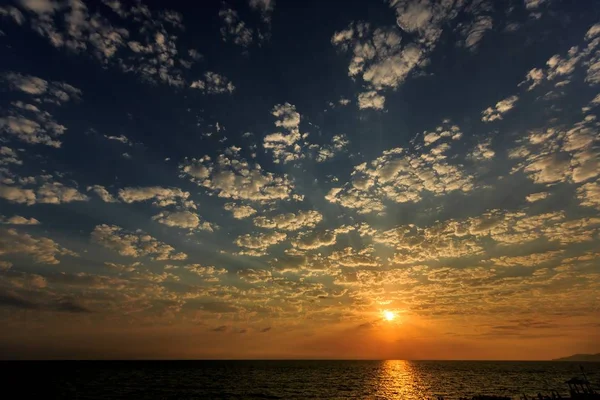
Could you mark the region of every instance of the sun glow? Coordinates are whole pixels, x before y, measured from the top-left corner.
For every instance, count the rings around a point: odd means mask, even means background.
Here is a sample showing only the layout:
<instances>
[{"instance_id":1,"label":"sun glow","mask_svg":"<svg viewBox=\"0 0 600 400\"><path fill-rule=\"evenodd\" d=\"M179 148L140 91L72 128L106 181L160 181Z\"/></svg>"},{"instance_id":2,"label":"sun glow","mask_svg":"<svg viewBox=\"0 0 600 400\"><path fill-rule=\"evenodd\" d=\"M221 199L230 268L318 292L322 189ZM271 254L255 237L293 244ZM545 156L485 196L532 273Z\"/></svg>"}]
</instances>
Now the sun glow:
<instances>
[{"instance_id":1,"label":"sun glow","mask_svg":"<svg viewBox=\"0 0 600 400\"><path fill-rule=\"evenodd\" d=\"M387 321L391 321L395 319L396 318L396 314L393 311L385 310L381 313L383 314L383 318Z\"/></svg>"}]
</instances>

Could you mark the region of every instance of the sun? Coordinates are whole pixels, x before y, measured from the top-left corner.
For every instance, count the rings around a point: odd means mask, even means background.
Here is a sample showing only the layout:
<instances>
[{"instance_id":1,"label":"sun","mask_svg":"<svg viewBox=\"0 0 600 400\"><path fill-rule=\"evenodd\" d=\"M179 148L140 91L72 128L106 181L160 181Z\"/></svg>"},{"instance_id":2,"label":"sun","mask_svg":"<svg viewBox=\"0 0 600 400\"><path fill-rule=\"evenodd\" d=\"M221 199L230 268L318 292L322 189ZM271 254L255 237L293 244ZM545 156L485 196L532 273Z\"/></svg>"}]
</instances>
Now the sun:
<instances>
[{"instance_id":1,"label":"sun","mask_svg":"<svg viewBox=\"0 0 600 400\"><path fill-rule=\"evenodd\" d=\"M382 312L384 320L390 321L394 320L396 318L396 314L393 311L385 310Z\"/></svg>"}]
</instances>

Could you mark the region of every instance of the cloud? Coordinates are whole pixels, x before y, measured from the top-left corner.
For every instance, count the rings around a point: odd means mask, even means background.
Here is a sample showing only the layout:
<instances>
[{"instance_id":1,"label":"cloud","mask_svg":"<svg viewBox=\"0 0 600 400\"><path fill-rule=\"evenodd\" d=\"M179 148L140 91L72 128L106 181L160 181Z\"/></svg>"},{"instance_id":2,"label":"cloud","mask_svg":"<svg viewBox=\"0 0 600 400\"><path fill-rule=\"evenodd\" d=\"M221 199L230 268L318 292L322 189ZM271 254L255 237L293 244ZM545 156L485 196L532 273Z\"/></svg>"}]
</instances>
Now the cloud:
<instances>
[{"instance_id":1,"label":"cloud","mask_svg":"<svg viewBox=\"0 0 600 400\"><path fill-rule=\"evenodd\" d=\"M367 163L356 165L351 175L351 180L342 187L334 188L325 196L328 201L342 205L343 207L356 209L361 214L384 211L384 206L382 200L387 199L397 203L415 202L419 201L425 192L440 196L453 191L470 192L473 188L473 177L467 174L457 165L450 164L446 159L445 152L450 149L449 141L459 140L462 136L458 127L449 126L449 122L438 127L435 132L425 132L423 136L424 144L429 148L420 155L401 148L396 148L384 151L380 157ZM437 147L429 146L433 143L437 143ZM444 143L439 142L443 138Z\"/></svg>"},{"instance_id":2,"label":"cloud","mask_svg":"<svg viewBox=\"0 0 600 400\"><path fill-rule=\"evenodd\" d=\"M249 4L251 8L259 10L262 14L263 20L268 23L270 22L271 16L275 6L275 0L249 0Z\"/></svg>"},{"instance_id":3,"label":"cloud","mask_svg":"<svg viewBox=\"0 0 600 400\"><path fill-rule=\"evenodd\" d=\"M205 93L212 94L218 94L231 93L235 90L235 86L225 77L217 73L209 71L204 74L204 78L194 81L190 84L190 88L197 89Z\"/></svg>"},{"instance_id":4,"label":"cloud","mask_svg":"<svg viewBox=\"0 0 600 400\"><path fill-rule=\"evenodd\" d=\"M11 164L22 165L23 163L19 158L17 154L14 150L10 148L5 146L1 146L0 149L0 165L6 165Z\"/></svg>"},{"instance_id":5,"label":"cloud","mask_svg":"<svg viewBox=\"0 0 600 400\"><path fill-rule=\"evenodd\" d=\"M358 250L352 247L347 247L340 251L332 252L329 257L333 264L345 267L376 267L382 265L379 257L375 256L375 249L371 245L362 249Z\"/></svg>"},{"instance_id":6,"label":"cloud","mask_svg":"<svg viewBox=\"0 0 600 400\"><path fill-rule=\"evenodd\" d=\"M151 256L156 260L183 260L187 258L186 253L176 253L176 250L171 246L161 242L140 230L133 232L127 231L118 226L102 224L103 225L97 225L91 235L92 241L99 244L124 256L133 257Z\"/></svg>"},{"instance_id":7,"label":"cloud","mask_svg":"<svg viewBox=\"0 0 600 400\"><path fill-rule=\"evenodd\" d=\"M0 17L9 17L13 19L15 23L19 24L17 25L22 25L25 19L23 15L16 7L10 6L0 6Z\"/></svg>"},{"instance_id":8,"label":"cloud","mask_svg":"<svg viewBox=\"0 0 600 400\"><path fill-rule=\"evenodd\" d=\"M245 23L241 21L237 12L224 2L223 1L219 14L223 24L221 28L221 36L225 42L230 40L237 45L247 47L252 44L253 38L253 30L247 27Z\"/></svg>"},{"instance_id":9,"label":"cloud","mask_svg":"<svg viewBox=\"0 0 600 400\"><path fill-rule=\"evenodd\" d=\"M75 53L86 53L103 65L109 65L128 73L134 73L144 80L153 83L161 82L181 88L185 82L180 70L176 67L180 61L191 63L195 62L178 57L177 35L171 34L167 29L183 30L182 17L179 13L169 10L153 13L146 5L135 3L131 5L117 0L104 2L119 18L107 18L97 9L92 13L81 0L73 0L68 3L61 3L52 0L46 1L29 0L20 2L34 32L47 39L52 46L66 49ZM141 36L138 32L145 32Z\"/></svg>"},{"instance_id":10,"label":"cloud","mask_svg":"<svg viewBox=\"0 0 600 400\"><path fill-rule=\"evenodd\" d=\"M582 206L592 207L600 210L600 181L595 182L589 182L583 185L577 189L577 197L581 202Z\"/></svg>"},{"instance_id":11,"label":"cloud","mask_svg":"<svg viewBox=\"0 0 600 400\"><path fill-rule=\"evenodd\" d=\"M297 248L301 250L311 250L326 246L330 246L336 244L337 235L334 231L325 230L323 231L303 232L299 234L296 238L292 240L292 245Z\"/></svg>"},{"instance_id":12,"label":"cloud","mask_svg":"<svg viewBox=\"0 0 600 400\"><path fill-rule=\"evenodd\" d=\"M477 161L481 161L490 160L495 156L495 152L491 147L491 138L489 138L477 144L476 148L475 148L470 155L471 158Z\"/></svg>"},{"instance_id":13,"label":"cloud","mask_svg":"<svg viewBox=\"0 0 600 400\"><path fill-rule=\"evenodd\" d=\"M526 9L531 10L533 10L539 8L542 4L546 3L547 0L524 0Z\"/></svg>"},{"instance_id":14,"label":"cloud","mask_svg":"<svg viewBox=\"0 0 600 400\"><path fill-rule=\"evenodd\" d=\"M118 202L118 200L114 198L114 197L104 186L98 185L94 185L92 186L88 186L87 188L87 192L92 191L97 195L105 202L109 203L113 203Z\"/></svg>"},{"instance_id":15,"label":"cloud","mask_svg":"<svg viewBox=\"0 0 600 400\"><path fill-rule=\"evenodd\" d=\"M115 136L104 135L104 136L107 140L111 140L120 142L129 146L133 146L133 144L127 137L123 135Z\"/></svg>"},{"instance_id":16,"label":"cloud","mask_svg":"<svg viewBox=\"0 0 600 400\"><path fill-rule=\"evenodd\" d=\"M188 271L197 275L202 278L206 282L217 282L220 280L220 276L226 274L227 270L223 268L216 268L213 266L203 266L199 264L192 264L184 267Z\"/></svg>"},{"instance_id":17,"label":"cloud","mask_svg":"<svg viewBox=\"0 0 600 400\"><path fill-rule=\"evenodd\" d=\"M37 202L40 203L56 204L67 203L75 201L88 201L89 197L75 189L76 188L69 187L57 182L44 183L40 188L37 189Z\"/></svg>"},{"instance_id":18,"label":"cloud","mask_svg":"<svg viewBox=\"0 0 600 400\"><path fill-rule=\"evenodd\" d=\"M482 121L487 122L491 122L503 119L503 115L512 109L519 98L518 96L514 95L498 102L494 107L489 107L482 112Z\"/></svg>"},{"instance_id":19,"label":"cloud","mask_svg":"<svg viewBox=\"0 0 600 400\"><path fill-rule=\"evenodd\" d=\"M53 103L57 105L73 100L80 100L82 91L64 82L49 82L40 78L28 75L24 75L12 72L4 74L3 79L12 90L19 91L31 97L32 101L38 105L17 101L11 103L6 116L0 118L0 131L7 133L26 143L33 144L42 144L57 148L62 145L58 138L65 133L66 127L56 122L50 113L39 108L45 103Z\"/></svg>"},{"instance_id":20,"label":"cloud","mask_svg":"<svg viewBox=\"0 0 600 400\"><path fill-rule=\"evenodd\" d=\"M529 91L533 90L536 87L540 85L543 81L545 77L544 71L542 69L538 68L532 68L527 74L525 80L518 85L519 86L523 85L530 82L529 87L526 89Z\"/></svg>"},{"instance_id":21,"label":"cloud","mask_svg":"<svg viewBox=\"0 0 600 400\"><path fill-rule=\"evenodd\" d=\"M5 261L0 260L0 271L5 271L9 270L12 266L13 265L11 262Z\"/></svg>"},{"instance_id":22,"label":"cloud","mask_svg":"<svg viewBox=\"0 0 600 400\"><path fill-rule=\"evenodd\" d=\"M9 218L3 217L5 216L0 216L0 223L12 225L39 225L40 223L41 222L34 218L27 218L17 215L16 215Z\"/></svg>"},{"instance_id":23,"label":"cloud","mask_svg":"<svg viewBox=\"0 0 600 400\"><path fill-rule=\"evenodd\" d=\"M36 263L49 264L59 264L58 256L64 255L77 256L74 252L62 247L51 239L43 237L34 237L28 234L20 233L14 229L0 229L0 256L11 255L26 255L32 257Z\"/></svg>"},{"instance_id":24,"label":"cloud","mask_svg":"<svg viewBox=\"0 0 600 400\"><path fill-rule=\"evenodd\" d=\"M461 31L465 37L464 43L467 48L471 50L475 50L478 46L487 31L491 30L493 26L493 19L489 16L478 16L469 24Z\"/></svg>"},{"instance_id":25,"label":"cloud","mask_svg":"<svg viewBox=\"0 0 600 400\"><path fill-rule=\"evenodd\" d=\"M189 211L164 211L159 214L152 217L155 220L160 223L171 227L175 227L192 230L201 230L213 232L214 228L210 222L202 221L198 215Z\"/></svg>"},{"instance_id":26,"label":"cloud","mask_svg":"<svg viewBox=\"0 0 600 400\"><path fill-rule=\"evenodd\" d=\"M248 282L249 283L262 283L270 281L273 279L271 271L259 269L253 269L249 268L247 269L243 269L236 272L239 278Z\"/></svg>"},{"instance_id":27,"label":"cloud","mask_svg":"<svg viewBox=\"0 0 600 400\"><path fill-rule=\"evenodd\" d=\"M368 108L383 109L384 97L376 93L387 88L396 88L405 81L411 71L424 62L425 58L423 49L418 45L410 43L402 46L402 38L392 29L379 29L372 30L369 24L363 23L351 23L346 30L335 32L331 40L333 45L344 51L351 51L353 55L348 66L348 76L353 77L360 77L369 91L363 93L359 98L359 108Z\"/></svg>"},{"instance_id":28,"label":"cloud","mask_svg":"<svg viewBox=\"0 0 600 400\"><path fill-rule=\"evenodd\" d=\"M269 233L246 234L238 236L234 243L238 246L250 250L248 251L244 250L240 253L253 256L262 256L269 247L284 241L287 237L286 233L278 232L271 232Z\"/></svg>"},{"instance_id":29,"label":"cloud","mask_svg":"<svg viewBox=\"0 0 600 400\"><path fill-rule=\"evenodd\" d=\"M181 176L190 178L190 180L205 188L217 193L218 197L259 202L267 202L292 198L293 184L287 175L279 176L265 171L257 164L251 165L246 160L238 158L237 154L230 155L220 154L214 163L208 155L198 159L186 159L180 164Z\"/></svg>"},{"instance_id":30,"label":"cloud","mask_svg":"<svg viewBox=\"0 0 600 400\"><path fill-rule=\"evenodd\" d=\"M157 186L151 186L149 187L128 187L119 190L118 195L121 201L127 203L142 202L150 200L153 200L152 205L156 207L164 207L181 204L187 207L195 208L192 202L188 200L190 193L177 188L168 188Z\"/></svg>"},{"instance_id":31,"label":"cloud","mask_svg":"<svg viewBox=\"0 0 600 400\"><path fill-rule=\"evenodd\" d=\"M526 196L526 200L531 203L539 201L544 199L548 197L550 193L546 192L537 192L539 193L534 193Z\"/></svg>"},{"instance_id":32,"label":"cloud","mask_svg":"<svg viewBox=\"0 0 600 400\"><path fill-rule=\"evenodd\" d=\"M285 163L298 160L304 157L300 141L303 137L299 131L300 115L296 110L295 106L288 103L275 105L271 114L277 118L275 125L283 130L282 131L266 135L263 140L263 147L273 152L273 155L276 163L282 162Z\"/></svg>"},{"instance_id":33,"label":"cloud","mask_svg":"<svg viewBox=\"0 0 600 400\"><path fill-rule=\"evenodd\" d=\"M5 185L0 184L0 197L10 202L15 203L31 205L31 204L35 204L36 198L35 192L30 189L25 189L17 186L13 186Z\"/></svg>"},{"instance_id":34,"label":"cloud","mask_svg":"<svg viewBox=\"0 0 600 400\"><path fill-rule=\"evenodd\" d=\"M239 205L235 203L227 203L223 206L225 210L230 211L235 219L243 219L251 216L257 213L255 209L249 206L245 205Z\"/></svg>"},{"instance_id":35,"label":"cloud","mask_svg":"<svg viewBox=\"0 0 600 400\"><path fill-rule=\"evenodd\" d=\"M315 161L319 163L332 159L338 154L346 151L349 144L350 143L346 135L342 134L340 135L335 135L332 137L331 144L321 146L317 145L309 145L309 149L316 151Z\"/></svg>"},{"instance_id":36,"label":"cloud","mask_svg":"<svg viewBox=\"0 0 600 400\"><path fill-rule=\"evenodd\" d=\"M536 183L546 184L550 185L562 182L570 182L581 183L599 176L600 172L600 152L597 148L596 129L596 117L587 115L582 121L575 123L569 130L562 127L550 128L543 130L533 130L527 134L521 144L510 151L509 157L521 160L513 169L512 173L522 170L526 172L532 179Z\"/></svg>"},{"instance_id":37,"label":"cloud","mask_svg":"<svg viewBox=\"0 0 600 400\"><path fill-rule=\"evenodd\" d=\"M459 9L454 7L454 2L450 1L418 0L389 0L390 6L395 9L397 17L397 25L405 32L416 35L416 40L426 48L430 48L434 47L442 33L444 25L456 17Z\"/></svg>"},{"instance_id":38,"label":"cloud","mask_svg":"<svg viewBox=\"0 0 600 400\"><path fill-rule=\"evenodd\" d=\"M379 94L375 91L369 91L367 92L363 92L358 95L358 104L360 109L366 109L371 108L380 110L384 108L385 102L385 97Z\"/></svg>"},{"instance_id":39,"label":"cloud","mask_svg":"<svg viewBox=\"0 0 600 400\"><path fill-rule=\"evenodd\" d=\"M490 262L497 266L506 267L521 266L532 267L536 267L542 264L560 259L565 251L562 250L558 250L554 251L550 251L543 253L534 253L523 256L504 256L490 259L489 262Z\"/></svg>"},{"instance_id":40,"label":"cloud","mask_svg":"<svg viewBox=\"0 0 600 400\"><path fill-rule=\"evenodd\" d=\"M270 218L262 216L254 218L253 222L258 227L269 229L274 229L292 231L309 228L313 228L323 220L322 213L312 210L307 211L301 211L296 214L292 213L280 214Z\"/></svg>"},{"instance_id":41,"label":"cloud","mask_svg":"<svg viewBox=\"0 0 600 400\"><path fill-rule=\"evenodd\" d=\"M18 186L0 185L0 197L10 202L31 205L38 203L53 204L69 203L75 201L86 201L90 199L87 196L79 192L76 188L68 187L61 183L49 181L43 184L34 191L33 189L28 189Z\"/></svg>"}]
</instances>

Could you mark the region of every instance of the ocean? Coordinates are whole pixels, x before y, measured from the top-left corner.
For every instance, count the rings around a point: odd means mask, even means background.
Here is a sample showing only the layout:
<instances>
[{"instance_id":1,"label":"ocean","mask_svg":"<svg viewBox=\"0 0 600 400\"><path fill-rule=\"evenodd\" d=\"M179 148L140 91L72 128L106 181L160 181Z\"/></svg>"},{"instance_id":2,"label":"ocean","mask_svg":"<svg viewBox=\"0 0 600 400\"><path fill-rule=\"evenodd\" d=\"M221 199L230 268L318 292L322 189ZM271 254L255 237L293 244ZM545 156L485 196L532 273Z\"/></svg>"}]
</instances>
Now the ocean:
<instances>
[{"instance_id":1,"label":"ocean","mask_svg":"<svg viewBox=\"0 0 600 400\"><path fill-rule=\"evenodd\" d=\"M507 395L519 400L521 394L534 395L555 390L564 396L568 395L564 381L574 376L581 376L580 364L591 383L600 384L600 363L550 362L441 361L388 361L10 361L0 362L4 383L2 390L5 395L11 393L10 398L69 399L401 399L405 400L432 399L442 396L447 400L479 394Z\"/></svg>"}]
</instances>

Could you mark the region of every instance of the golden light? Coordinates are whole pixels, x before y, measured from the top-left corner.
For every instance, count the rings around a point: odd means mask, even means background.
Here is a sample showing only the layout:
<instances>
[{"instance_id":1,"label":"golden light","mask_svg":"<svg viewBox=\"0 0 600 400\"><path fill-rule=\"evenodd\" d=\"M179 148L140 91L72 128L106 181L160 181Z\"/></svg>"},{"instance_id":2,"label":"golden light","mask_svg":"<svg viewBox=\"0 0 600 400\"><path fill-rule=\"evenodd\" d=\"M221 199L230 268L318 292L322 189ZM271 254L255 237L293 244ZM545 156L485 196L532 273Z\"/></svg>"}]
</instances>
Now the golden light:
<instances>
[{"instance_id":1,"label":"golden light","mask_svg":"<svg viewBox=\"0 0 600 400\"><path fill-rule=\"evenodd\" d=\"M392 321L393 320L396 318L396 315L393 311L385 310L383 312L383 318L388 321Z\"/></svg>"}]
</instances>

